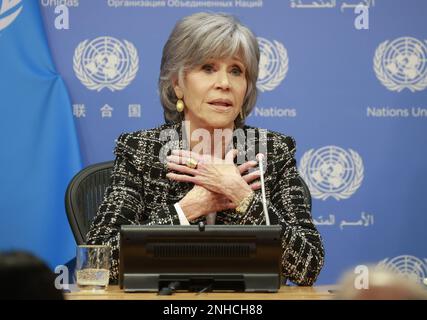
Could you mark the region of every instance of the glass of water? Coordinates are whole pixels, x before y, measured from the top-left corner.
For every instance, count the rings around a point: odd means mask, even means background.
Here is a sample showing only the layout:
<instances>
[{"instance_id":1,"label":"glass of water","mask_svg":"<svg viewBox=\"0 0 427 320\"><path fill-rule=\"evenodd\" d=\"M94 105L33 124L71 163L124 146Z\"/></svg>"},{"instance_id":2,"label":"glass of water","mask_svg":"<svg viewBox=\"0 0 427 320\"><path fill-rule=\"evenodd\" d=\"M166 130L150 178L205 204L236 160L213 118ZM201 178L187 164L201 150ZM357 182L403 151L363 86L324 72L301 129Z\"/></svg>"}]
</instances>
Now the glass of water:
<instances>
[{"instance_id":1,"label":"glass of water","mask_svg":"<svg viewBox=\"0 0 427 320\"><path fill-rule=\"evenodd\" d=\"M110 258L110 247L103 245L81 245L77 247L76 268L76 281L79 289L85 291L104 291L108 286L109 280Z\"/></svg>"}]
</instances>

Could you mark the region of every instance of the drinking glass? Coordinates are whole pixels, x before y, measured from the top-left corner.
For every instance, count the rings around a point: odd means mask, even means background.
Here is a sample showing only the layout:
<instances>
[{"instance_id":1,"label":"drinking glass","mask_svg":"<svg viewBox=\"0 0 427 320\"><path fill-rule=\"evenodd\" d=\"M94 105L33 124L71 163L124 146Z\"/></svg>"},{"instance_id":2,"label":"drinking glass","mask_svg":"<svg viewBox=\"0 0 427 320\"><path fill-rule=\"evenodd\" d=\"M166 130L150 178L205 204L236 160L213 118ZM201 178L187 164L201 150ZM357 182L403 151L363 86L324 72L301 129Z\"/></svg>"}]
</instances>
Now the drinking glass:
<instances>
[{"instance_id":1,"label":"drinking glass","mask_svg":"<svg viewBox=\"0 0 427 320\"><path fill-rule=\"evenodd\" d=\"M77 247L76 270L76 281L79 289L85 291L104 291L108 286L109 281L110 257L110 247L103 245L81 245Z\"/></svg>"}]
</instances>

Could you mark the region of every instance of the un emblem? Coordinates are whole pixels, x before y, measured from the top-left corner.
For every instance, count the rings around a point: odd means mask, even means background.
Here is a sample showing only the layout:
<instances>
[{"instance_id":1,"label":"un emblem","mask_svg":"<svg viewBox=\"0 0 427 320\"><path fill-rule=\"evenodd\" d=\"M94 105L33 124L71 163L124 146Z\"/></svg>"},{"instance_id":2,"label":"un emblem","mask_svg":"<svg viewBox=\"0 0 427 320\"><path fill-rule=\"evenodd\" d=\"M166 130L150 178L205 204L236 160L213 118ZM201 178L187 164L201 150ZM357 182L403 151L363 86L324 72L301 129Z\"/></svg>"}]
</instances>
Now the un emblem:
<instances>
[{"instance_id":1,"label":"un emblem","mask_svg":"<svg viewBox=\"0 0 427 320\"><path fill-rule=\"evenodd\" d=\"M136 48L133 44L125 40L123 42L111 37L103 36L105 37L99 37L91 41L87 40L80 43L75 50L73 61L73 68L77 77L88 89L100 91L104 88L110 89L111 91L124 89L135 77L139 67L139 60Z\"/></svg>"},{"instance_id":2,"label":"un emblem","mask_svg":"<svg viewBox=\"0 0 427 320\"><path fill-rule=\"evenodd\" d=\"M422 283L427 277L427 259L422 260L414 256L406 255L402 255L391 259L387 258L381 261L377 266L377 268L389 270L392 272L399 274L407 278L417 282Z\"/></svg>"},{"instance_id":3,"label":"un emblem","mask_svg":"<svg viewBox=\"0 0 427 320\"><path fill-rule=\"evenodd\" d=\"M374 60L374 70L381 83L389 90L399 92L406 88L413 92L424 90L427 86L427 48L426 43L410 37L401 37L390 42L386 41L380 44L375 53Z\"/></svg>"},{"instance_id":4,"label":"un emblem","mask_svg":"<svg viewBox=\"0 0 427 320\"><path fill-rule=\"evenodd\" d=\"M348 151L336 146L327 146L316 150L312 149L306 152L301 159L300 164L300 173L306 182L313 197L318 199L325 200L329 197L333 197L337 200L349 198L361 185L364 175L364 169L362 159L358 153L350 149Z\"/></svg>"},{"instance_id":5,"label":"un emblem","mask_svg":"<svg viewBox=\"0 0 427 320\"><path fill-rule=\"evenodd\" d=\"M259 75L257 83L257 87L261 92L274 90L283 80L288 72L288 65L289 61L287 51L283 45L279 42L274 40L273 43L263 38L259 37L257 39L259 44L260 50Z\"/></svg>"},{"instance_id":6,"label":"un emblem","mask_svg":"<svg viewBox=\"0 0 427 320\"><path fill-rule=\"evenodd\" d=\"M23 4L21 4L21 0L4 0L2 1L0 0L0 16L5 16L1 18L0 19L0 31L4 29L10 25L17 17L21 12L23 8ZM14 12L7 12L9 11L13 11ZM14 11L12 10L10 9L15 9Z\"/></svg>"}]
</instances>

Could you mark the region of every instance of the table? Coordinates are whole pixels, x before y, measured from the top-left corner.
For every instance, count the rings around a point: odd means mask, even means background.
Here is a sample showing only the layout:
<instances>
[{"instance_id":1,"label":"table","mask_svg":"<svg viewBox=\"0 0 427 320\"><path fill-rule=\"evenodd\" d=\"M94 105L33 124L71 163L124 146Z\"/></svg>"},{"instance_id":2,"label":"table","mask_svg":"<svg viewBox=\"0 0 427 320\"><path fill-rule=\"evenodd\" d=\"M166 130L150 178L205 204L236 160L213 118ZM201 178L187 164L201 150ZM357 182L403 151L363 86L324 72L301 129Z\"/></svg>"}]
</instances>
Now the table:
<instances>
[{"instance_id":1,"label":"table","mask_svg":"<svg viewBox=\"0 0 427 320\"><path fill-rule=\"evenodd\" d=\"M171 295L164 296L160 296L155 293L126 293L117 286L109 286L105 292L99 293L76 291L65 294L65 299L70 300L306 300L333 299L335 295L327 290L335 290L337 286L328 285L324 286L305 287L287 286L282 286L277 293L252 293L230 292L208 292L204 293L184 292L177 292Z\"/></svg>"}]
</instances>

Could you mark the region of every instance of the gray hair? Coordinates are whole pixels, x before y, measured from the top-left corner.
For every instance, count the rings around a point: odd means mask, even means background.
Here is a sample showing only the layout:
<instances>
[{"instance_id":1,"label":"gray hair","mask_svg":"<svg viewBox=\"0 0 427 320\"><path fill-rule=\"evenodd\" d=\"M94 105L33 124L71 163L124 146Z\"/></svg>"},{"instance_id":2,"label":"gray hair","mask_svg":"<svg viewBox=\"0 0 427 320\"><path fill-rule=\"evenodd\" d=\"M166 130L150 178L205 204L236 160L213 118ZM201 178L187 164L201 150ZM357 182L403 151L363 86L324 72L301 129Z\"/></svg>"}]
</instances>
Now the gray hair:
<instances>
[{"instance_id":1,"label":"gray hair","mask_svg":"<svg viewBox=\"0 0 427 320\"><path fill-rule=\"evenodd\" d=\"M182 114L176 111L177 98L175 93L172 80L177 79L182 82L185 72L189 70L211 58L226 58L238 55L246 67L247 90L242 106L243 120L240 115L235 120L236 127L242 126L246 117L252 110L256 102L257 96L256 82L258 77L258 68L260 56L258 43L256 38L252 32L238 21L234 16L222 13L196 13L182 19L176 24L163 49L159 82L160 99L164 109L164 115L166 122L178 122L182 120Z\"/></svg>"}]
</instances>

